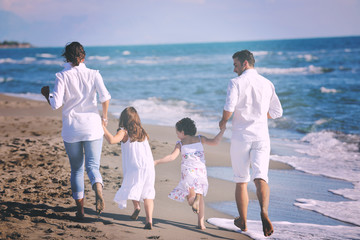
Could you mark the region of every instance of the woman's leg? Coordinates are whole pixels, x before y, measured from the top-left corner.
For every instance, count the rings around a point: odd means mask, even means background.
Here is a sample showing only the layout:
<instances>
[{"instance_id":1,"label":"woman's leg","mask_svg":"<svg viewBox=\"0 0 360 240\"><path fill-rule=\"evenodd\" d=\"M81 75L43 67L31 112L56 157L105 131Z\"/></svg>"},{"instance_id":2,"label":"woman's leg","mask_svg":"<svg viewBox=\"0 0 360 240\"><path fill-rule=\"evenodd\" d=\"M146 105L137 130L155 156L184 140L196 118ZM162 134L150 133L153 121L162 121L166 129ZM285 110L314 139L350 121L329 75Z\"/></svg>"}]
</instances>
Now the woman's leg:
<instances>
[{"instance_id":1,"label":"woman's leg","mask_svg":"<svg viewBox=\"0 0 360 240\"><path fill-rule=\"evenodd\" d=\"M76 203L77 207L77 216L79 217L84 215L84 211L83 207L84 203L83 198L84 200L84 165L83 150L83 146L81 142L70 143L64 142L65 148L68 155L71 169L71 182L72 196Z\"/></svg>"},{"instance_id":2,"label":"woman's leg","mask_svg":"<svg viewBox=\"0 0 360 240\"><path fill-rule=\"evenodd\" d=\"M99 215L105 208L105 203L102 192L103 186L103 182L102 177L100 173L100 164L101 154L102 148L103 138L100 139L91 141L84 141L85 159L85 165L87 173L92 185L93 190L95 191L96 197L96 211Z\"/></svg>"}]
</instances>

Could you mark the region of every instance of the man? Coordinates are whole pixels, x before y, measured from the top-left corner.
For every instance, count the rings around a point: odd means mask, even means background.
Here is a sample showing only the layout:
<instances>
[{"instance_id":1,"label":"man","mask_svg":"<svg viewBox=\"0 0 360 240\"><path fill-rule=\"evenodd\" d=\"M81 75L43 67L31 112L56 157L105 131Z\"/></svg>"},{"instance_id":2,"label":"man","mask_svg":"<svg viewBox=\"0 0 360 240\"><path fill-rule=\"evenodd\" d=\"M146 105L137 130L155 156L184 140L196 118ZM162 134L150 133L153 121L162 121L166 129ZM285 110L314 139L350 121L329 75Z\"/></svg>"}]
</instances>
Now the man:
<instances>
[{"instance_id":1,"label":"man","mask_svg":"<svg viewBox=\"0 0 360 240\"><path fill-rule=\"evenodd\" d=\"M261 217L264 235L269 237L273 232L273 227L268 216L268 211L270 191L268 184L268 172L270 153L270 140L267 119L270 118L274 119L282 116L282 109L281 104L275 92L275 88L269 80L258 74L254 68L255 60L252 53L247 50L243 50L233 54L234 72L238 74L238 77L231 79L228 86L226 102L224 108L222 118L218 125L221 129L225 127L228 120L233 114L232 127L232 133L230 153L236 186L235 197L238 210L240 216L234 220L234 224L239 227L242 231L247 231L247 227L246 223L247 217L248 198L247 185L251 178L254 181L261 210ZM250 179L250 165L252 169L252 175Z\"/></svg>"}]
</instances>

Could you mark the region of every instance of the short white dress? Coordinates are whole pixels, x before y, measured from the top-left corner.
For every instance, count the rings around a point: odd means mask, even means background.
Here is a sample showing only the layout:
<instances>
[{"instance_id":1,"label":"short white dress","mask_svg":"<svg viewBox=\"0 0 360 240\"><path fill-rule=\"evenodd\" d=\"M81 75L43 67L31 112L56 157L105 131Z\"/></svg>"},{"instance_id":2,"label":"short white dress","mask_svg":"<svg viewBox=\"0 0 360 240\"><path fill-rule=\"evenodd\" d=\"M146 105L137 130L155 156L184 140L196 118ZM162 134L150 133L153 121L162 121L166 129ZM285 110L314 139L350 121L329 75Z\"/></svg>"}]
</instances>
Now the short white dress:
<instances>
[{"instance_id":1,"label":"short white dress","mask_svg":"<svg viewBox=\"0 0 360 240\"><path fill-rule=\"evenodd\" d=\"M182 146L181 141L177 142L181 144L181 154L182 158L181 167L181 179L177 187L172 190L168 196L171 199L181 202L183 202L189 194L189 189L193 187L195 192L206 196L208 189L208 185L207 172L205 162L204 148L201 142L201 137L199 134L199 142L191 144L183 145Z\"/></svg>"},{"instance_id":2,"label":"short white dress","mask_svg":"<svg viewBox=\"0 0 360 240\"><path fill-rule=\"evenodd\" d=\"M126 208L127 204L127 200L131 200L142 201L145 199L155 199L155 190L154 186L155 182L155 174L154 161L150 146L148 140L146 139L142 142L130 142L130 138L126 143L121 142L122 156L123 178L122 184L120 188L115 195L114 200L118 205L120 209Z\"/></svg>"}]
</instances>

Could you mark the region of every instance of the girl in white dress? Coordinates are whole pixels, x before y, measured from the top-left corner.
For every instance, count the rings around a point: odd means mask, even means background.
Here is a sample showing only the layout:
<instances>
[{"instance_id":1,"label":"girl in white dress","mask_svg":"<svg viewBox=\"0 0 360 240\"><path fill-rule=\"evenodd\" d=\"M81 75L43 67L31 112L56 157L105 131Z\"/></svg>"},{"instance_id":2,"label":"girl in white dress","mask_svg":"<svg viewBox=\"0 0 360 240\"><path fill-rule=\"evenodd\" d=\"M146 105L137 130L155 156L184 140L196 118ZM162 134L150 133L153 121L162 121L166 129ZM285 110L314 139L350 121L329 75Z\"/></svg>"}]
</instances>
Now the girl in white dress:
<instances>
[{"instance_id":1,"label":"girl in white dress","mask_svg":"<svg viewBox=\"0 0 360 240\"><path fill-rule=\"evenodd\" d=\"M152 229L152 218L154 205L155 191L154 185L155 183L155 179L154 160L148 140L148 136L143 128L138 114L135 108L131 107L128 107L121 112L119 123L119 129L114 137L106 128L104 122L103 124L104 132L106 140L111 144L113 144L121 142L122 155L123 179L122 185L116 194L114 200L118 205L120 209L126 208L127 200L132 200L134 207L134 212L131 217L133 220L137 220L140 210L140 201L144 201L144 204L146 216L146 223L144 229Z\"/></svg>"},{"instance_id":2,"label":"girl in white dress","mask_svg":"<svg viewBox=\"0 0 360 240\"><path fill-rule=\"evenodd\" d=\"M189 118L184 118L176 123L176 131L177 135L180 140L176 144L172 153L159 160L155 160L155 165L168 162L175 160L180 153L182 157L181 168L181 179L177 187L170 192L169 197L174 200L182 202L186 199L194 212L198 215L198 228L203 230L206 229L204 222L205 205L204 204L204 196L206 196L208 188L208 183L203 144L213 145L217 145L220 141L224 133L225 128L220 131L215 137L211 139L201 135L195 136L197 130L194 121Z\"/></svg>"}]
</instances>

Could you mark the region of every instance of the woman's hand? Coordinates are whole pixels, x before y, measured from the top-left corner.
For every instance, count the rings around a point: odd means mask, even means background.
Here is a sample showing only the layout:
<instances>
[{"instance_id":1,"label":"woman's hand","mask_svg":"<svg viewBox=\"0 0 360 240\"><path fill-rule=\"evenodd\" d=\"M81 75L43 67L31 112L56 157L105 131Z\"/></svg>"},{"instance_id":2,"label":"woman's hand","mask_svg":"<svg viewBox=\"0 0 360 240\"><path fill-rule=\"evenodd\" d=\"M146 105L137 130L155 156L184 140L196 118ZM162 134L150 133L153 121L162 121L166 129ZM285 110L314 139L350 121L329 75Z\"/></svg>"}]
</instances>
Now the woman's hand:
<instances>
[{"instance_id":1,"label":"woman's hand","mask_svg":"<svg viewBox=\"0 0 360 240\"><path fill-rule=\"evenodd\" d=\"M49 104L50 104L49 97L50 91L49 86L45 86L41 88L41 93L46 99Z\"/></svg>"}]
</instances>

